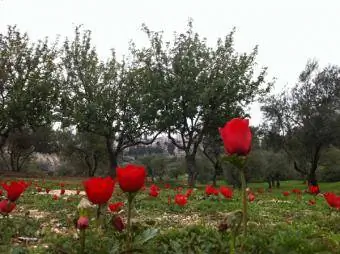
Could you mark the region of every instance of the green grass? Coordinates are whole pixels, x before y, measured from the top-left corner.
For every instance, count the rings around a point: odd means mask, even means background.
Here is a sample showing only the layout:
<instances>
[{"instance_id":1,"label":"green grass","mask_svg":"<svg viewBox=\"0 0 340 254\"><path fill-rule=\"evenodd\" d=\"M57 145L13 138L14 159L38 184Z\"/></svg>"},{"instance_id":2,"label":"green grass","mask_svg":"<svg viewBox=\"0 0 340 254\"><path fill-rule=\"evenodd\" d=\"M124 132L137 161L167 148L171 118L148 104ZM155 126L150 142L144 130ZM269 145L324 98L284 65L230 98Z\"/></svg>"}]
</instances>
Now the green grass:
<instances>
[{"instance_id":1,"label":"green grass","mask_svg":"<svg viewBox=\"0 0 340 254\"><path fill-rule=\"evenodd\" d=\"M281 183L280 189L273 189L272 193L257 193L257 188L267 188L267 183L257 183L248 185L256 194L256 201L248 203L249 211L249 232L246 238L241 235L236 239L237 253L340 253L340 212L330 209L322 196L315 197L316 205L312 206L308 205L308 201L315 198L305 192L299 200L293 193L287 197L282 196L283 191L298 188L303 190L307 187L300 181L289 181ZM239 190L235 190L233 200L227 200L223 197L205 197L204 192L204 186L200 185L194 191L185 207L179 207L174 204L168 204L168 196L174 197L175 191L162 189L159 197L155 198L149 197L147 191L139 193L136 198L134 211L135 253L229 253L230 243L230 231L218 232L218 226L232 211L241 209L241 198ZM39 195L32 184L18 201L17 206L9 218L0 218L0 253L78 253L80 246L77 231L74 226L74 221L77 217L77 206L82 197L74 195L53 200L51 195ZM111 215L103 208L104 215L101 228L96 228L96 221L90 220L90 227L87 231L86 253L120 253L124 248L125 233L116 232L111 223ZM340 194L340 182L335 183L320 183L321 192L333 191ZM53 180L39 181L43 188L47 186L52 189L60 189L59 183L62 179ZM65 189L73 189L82 188L80 179L67 179ZM116 185L116 190L112 198L111 202L126 201L125 195ZM22 242L18 240L21 236L37 238L37 242ZM119 213L126 222L126 207Z\"/></svg>"}]
</instances>

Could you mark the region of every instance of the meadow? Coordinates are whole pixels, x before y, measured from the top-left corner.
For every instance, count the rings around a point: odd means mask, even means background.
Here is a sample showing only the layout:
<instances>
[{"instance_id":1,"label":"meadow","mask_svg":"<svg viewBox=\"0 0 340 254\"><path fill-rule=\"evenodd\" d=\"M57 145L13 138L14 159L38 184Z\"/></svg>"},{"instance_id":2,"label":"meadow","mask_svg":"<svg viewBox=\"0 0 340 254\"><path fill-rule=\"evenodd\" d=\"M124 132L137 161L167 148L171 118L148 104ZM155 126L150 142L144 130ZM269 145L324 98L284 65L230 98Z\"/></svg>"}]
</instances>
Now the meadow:
<instances>
[{"instance_id":1,"label":"meadow","mask_svg":"<svg viewBox=\"0 0 340 254\"><path fill-rule=\"evenodd\" d=\"M85 253L230 253L233 228L225 223L233 211L241 209L241 190L233 189L233 196L230 200L220 194L207 196L205 192L206 185L197 185L184 206L178 206L174 201L175 193L184 193L188 190L183 179L176 182L172 181L154 183L161 188L157 197L149 196L150 182L136 195L133 212L133 248L129 251L124 251L125 247L126 230L117 230L113 222L113 213L106 207L102 207L102 216L99 222L95 219L95 208L90 216L89 226L86 230ZM235 253L340 253L340 211L329 207L322 194L315 196L305 192L307 186L300 181L284 181L279 188L268 191L266 183L251 183L247 185L255 196L255 200L248 203L249 222L247 236L243 237L241 232L237 231L236 246ZM84 179L70 178L55 178L53 179L23 179L31 184L17 201L15 209L7 216L0 216L0 253L79 253L80 246L79 231L75 226L79 216L77 207L81 199L86 197L82 183ZM109 203L125 202L118 214L126 224L126 194L122 192L117 184ZM340 195L340 182L334 183L320 183L321 193L334 192ZM302 191L302 195L291 193L294 188ZM65 189L65 193L60 196L60 189ZM289 192L288 196L282 195L285 191ZM46 188L51 190L47 195ZM225 185L220 181L218 185Z\"/></svg>"}]
</instances>

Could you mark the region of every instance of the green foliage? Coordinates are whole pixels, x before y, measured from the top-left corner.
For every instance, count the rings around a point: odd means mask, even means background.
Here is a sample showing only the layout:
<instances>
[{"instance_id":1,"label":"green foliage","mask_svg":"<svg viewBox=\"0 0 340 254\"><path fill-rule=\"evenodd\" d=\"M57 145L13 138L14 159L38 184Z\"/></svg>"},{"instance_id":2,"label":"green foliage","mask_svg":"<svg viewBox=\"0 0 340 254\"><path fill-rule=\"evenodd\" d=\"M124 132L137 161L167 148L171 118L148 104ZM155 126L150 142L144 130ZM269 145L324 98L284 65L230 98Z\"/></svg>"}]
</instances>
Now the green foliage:
<instances>
[{"instance_id":1,"label":"green foliage","mask_svg":"<svg viewBox=\"0 0 340 254\"><path fill-rule=\"evenodd\" d=\"M325 150L325 151L322 156L320 163L321 164L320 168L319 177L320 175L320 180L330 182L335 182L340 181L340 166L339 168L340 162L340 149L339 149L335 147L330 147L329 149Z\"/></svg>"},{"instance_id":2,"label":"green foliage","mask_svg":"<svg viewBox=\"0 0 340 254\"><path fill-rule=\"evenodd\" d=\"M298 83L290 90L285 91L278 95L269 97L265 100L265 104L262 108L268 125L267 131L277 147L277 142L281 142L281 145L294 163L294 167L301 175L308 176L309 180L315 180L315 173L318 168L322 151L330 145L336 145L340 134L338 122L339 118L338 108L340 95L339 80L340 67L336 66L329 66L320 70L317 62L312 61L307 64L305 69L300 75Z\"/></svg>"},{"instance_id":3,"label":"green foliage","mask_svg":"<svg viewBox=\"0 0 340 254\"><path fill-rule=\"evenodd\" d=\"M260 71L259 76L254 74L255 59L257 54L257 48L248 54L239 54L235 52L233 42L233 31L223 39L218 39L216 47L212 48L207 45L206 39L202 38L193 30L192 21L189 21L187 31L183 33L176 33L172 42L164 42L161 33L150 31L145 25L143 28L149 38L150 46L143 50L136 50L135 52L142 66L147 66L147 73L151 76L153 88L160 102L159 113L162 117L161 122L166 130L171 141L177 148L185 152L187 160L187 170L192 185L197 174L194 159L205 134L210 130L215 130L227 120L226 116L244 115L243 106L253 101L257 96L268 92L269 86L263 86L266 73L265 68Z\"/></svg>"}]
</instances>

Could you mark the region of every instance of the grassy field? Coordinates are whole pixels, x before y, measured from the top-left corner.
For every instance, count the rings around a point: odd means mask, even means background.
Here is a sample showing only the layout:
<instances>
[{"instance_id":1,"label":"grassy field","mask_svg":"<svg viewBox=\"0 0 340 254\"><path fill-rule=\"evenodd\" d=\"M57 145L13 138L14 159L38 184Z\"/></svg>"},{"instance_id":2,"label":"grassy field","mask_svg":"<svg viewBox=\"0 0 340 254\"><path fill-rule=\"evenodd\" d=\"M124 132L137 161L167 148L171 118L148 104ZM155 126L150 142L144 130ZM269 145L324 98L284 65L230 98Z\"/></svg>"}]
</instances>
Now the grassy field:
<instances>
[{"instance_id":1,"label":"grassy field","mask_svg":"<svg viewBox=\"0 0 340 254\"><path fill-rule=\"evenodd\" d=\"M331 210L321 195L315 197L307 193L303 193L300 199L292 192L288 197L284 197L282 192L297 188L303 191L307 188L301 181L281 182L281 187L270 192L258 193L259 189L268 187L265 183L248 184L256 196L255 202L248 203L249 213L249 231L247 237L239 236L236 242L237 248L235 253L340 253L340 211ZM135 253L229 253L231 235L229 231L219 232L218 227L231 211L241 209L240 191L234 190L233 199L227 200L221 194L217 197L206 197L203 185L195 189L186 206L180 207L174 204L173 197L176 192L172 189L166 190L163 183L158 184L161 188L160 195L156 198L150 197L147 189L137 195L133 215ZM80 248L79 233L75 227L74 222L78 217L76 212L79 201L85 196L83 192L79 195L62 195L57 200L53 200L53 193L59 194L61 180L66 183L65 190L83 189L80 179L57 179L55 180L34 180L32 184L18 200L16 208L7 219L0 216L0 253L78 253ZM122 253L124 246L125 233L116 231L112 225L111 220L112 215L103 207L102 227L98 227L96 220L91 220L89 228L86 232L86 253ZM320 183L320 188L322 192L332 191L340 195L340 182L335 183ZM111 200L113 202L121 201L126 202L126 197L117 186ZM120 213L124 221L126 221L126 206ZM36 191L35 183L44 190L40 193ZM50 195L43 192L46 187L51 189ZM308 205L311 199L316 201L316 205ZM184 193L186 185L182 184ZM175 187L175 183L171 183L171 187ZM169 195L172 199L169 205ZM32 238L27 240L21 237Z\"/></svg>"}]
</instances>

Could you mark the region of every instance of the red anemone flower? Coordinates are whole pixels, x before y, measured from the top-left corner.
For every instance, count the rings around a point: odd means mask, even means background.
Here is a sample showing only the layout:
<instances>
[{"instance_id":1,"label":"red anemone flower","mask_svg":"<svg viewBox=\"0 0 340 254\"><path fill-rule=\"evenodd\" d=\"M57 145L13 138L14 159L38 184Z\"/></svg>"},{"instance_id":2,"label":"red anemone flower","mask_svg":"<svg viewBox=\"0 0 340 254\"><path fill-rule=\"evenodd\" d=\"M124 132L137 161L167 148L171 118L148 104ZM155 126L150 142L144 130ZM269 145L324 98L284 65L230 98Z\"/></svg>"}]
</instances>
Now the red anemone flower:
<instances>
[{"instance_id":1,"label":"red anemone flower","mask_svg":"<svg viewBox=\"0 0 340 254\"><path fill-rule=\"evenodd\" d=\"M219 131L224 144L225 152L231 155L236 154L236 155L245 156L250 152L251 148L252 135L249 126L249 120L247 119L235 118L225 124L223 128L219 128Z\"/></svg>"},{"instance_id":2,"label":"red anemone flower","mask_svg":"<svg viewBox=\"0 0 340 254\"><path fill-rule=\"evenodd\" d=\"M288 191L284 191L283 194L285 196L289 196L290 194L290 192Z\"/></svg>"},{"instance_id":3,"label":"red anemone flower","mask_svg":"<svg viewBox=\"0 0 340 254\"><path fill-rule=\"evenodd\" d=\"M216 195L216 197L219 193L220 192L211 185L207 185L205 191L206 195L210 196L211 195Z\"/></svg>"},{"instance_id":4,"label":"red anemone flower","mask_svg":"<svg viewBox=\"0 0 340 254\"><path fill-rule=\"evenodd\" d=\"M232 198L233 194L233 190L230 188L223 186L220 187L220 192L225 198L230 199Z\"/></svg>"},{"instance_id":5,"label":"red anemone flower","mask_svg":"<svg viewBox=\"0 0 340 254\"><path fill-rule=\"evenodd\" d=\"M255 196L251 191L248 195L248 198L249 202L253 202L255 200Z\"/></svg>"},{"instance_id":6,"label":"red anemone flower","mask_svg":"<svg viewBox=\"0 0 340 254\"><path fill-rule=\"evenodd\" d=\"M102 178L100 177L93 177L83 182L85 189L86 194L89 200L94 204L102 205L103 204L107 203L108 201L111 197L114 190L114 187L115 183L112 179L111 177Z\"/></svg>"},{"instance_id":7,"label":"red anemone flower","mask_svg":"<svg viewBox=\"0 0 340 254\"><path fill-rule=\"evenodd\" d=\"M187 201L187 199L186 195L180 194L176 194L175 197L175 203L180 206L182 206L186 205Z\"/></svg>"},{"instance_id":8,"label":"red anemone flower","mask_svg":"<svg viewBox=\"0 0 340 254\"><path fill-rule=\"evenodd\" d=\"M27 185L22 181L13 181L8 185L7 183L3 183L2 186L7 192L7 197L11 202L15 202L25 190L27 187Z\"/></svg>"},{"instance_id":9,"label":"red anemone flower","mask_svg":"<svg viewBox=\"0 0 340 254\"><path fill-rule=\"evenodd\" d=\"M117 177L119 184L120 188L125 192L136 192L140 190L143 186L145 181L146 175L145 167L136 165L130 164L125 167L117 167L116 171L117 173Z\"/></svg>"},{"instance_id":10,"label":"red anemone flower","mask_svg":"<svg viewBox=\"0 0 340 254\"><path fill-rule=\"evenodd\" d=\"M113 212L118 212L124 204L123 202L117 202L115 203L109 204L109 206L108 206L110 211Z\"/></svg>"},{"instance_id":11,"label":"red anemone flower","mask_svg":"<svg viewBox=\"0 0 340 254\"><path fill-rule=\"evenodd\" d=\"M16 204L12 202L10 202L7 200L3 200L1 201L0 202L0 213L4 215L8 215L9 213L13 211L13 210L16 206Z\"/></svg>"},{"instance_id":12,"label":"red anemone flower","mask_svg":"<svg viewBox=\"0 0 340 254\"><path fill-rule=\"evenodd\" d=\"M117 231L122 232L124 230L125 226L125 225L121 217L119 216L115 216L112 221L114 227Z\"/></svg>"}]
</instances>

